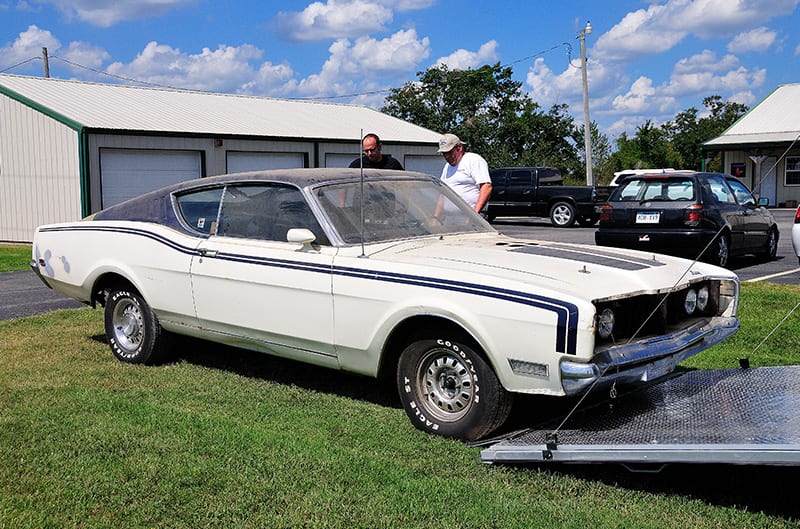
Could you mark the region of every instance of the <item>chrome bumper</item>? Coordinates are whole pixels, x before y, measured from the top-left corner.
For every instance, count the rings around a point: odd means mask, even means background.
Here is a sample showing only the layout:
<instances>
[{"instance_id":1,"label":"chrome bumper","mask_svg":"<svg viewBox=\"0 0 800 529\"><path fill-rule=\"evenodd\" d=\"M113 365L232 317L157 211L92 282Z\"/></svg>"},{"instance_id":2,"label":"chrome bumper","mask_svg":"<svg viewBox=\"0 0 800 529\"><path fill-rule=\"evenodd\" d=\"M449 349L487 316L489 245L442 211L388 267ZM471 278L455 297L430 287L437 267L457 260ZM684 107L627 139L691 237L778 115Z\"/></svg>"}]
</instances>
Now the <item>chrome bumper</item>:
<instances>
[{"instance_id":1,"label":"chrome bumper","mask_svg":"<svg viewBox=\"0 0 800 529\"><path fill-rule=\"evenodd\" d=\"M735 333L740 325L737 317L717 317L698 323L670 334L613 346L599 350L590 363L582 363L566 360L560 363L562 386L567 395L581 394L591 386L602 388L615 384L633 384L649 381L672 372L680 361L704 350L720 342Z\"/></svg>"}]
</instances>

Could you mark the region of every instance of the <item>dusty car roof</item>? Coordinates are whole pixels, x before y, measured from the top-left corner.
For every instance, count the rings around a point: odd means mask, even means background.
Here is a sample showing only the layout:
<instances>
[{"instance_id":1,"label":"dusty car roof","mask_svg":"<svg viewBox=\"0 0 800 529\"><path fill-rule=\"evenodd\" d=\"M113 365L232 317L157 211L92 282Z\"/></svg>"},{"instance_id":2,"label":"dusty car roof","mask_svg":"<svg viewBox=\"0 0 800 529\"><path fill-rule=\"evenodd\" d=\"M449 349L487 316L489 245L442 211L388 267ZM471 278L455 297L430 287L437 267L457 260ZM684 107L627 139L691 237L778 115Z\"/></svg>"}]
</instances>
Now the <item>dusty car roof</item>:
<instances>
[{"instance_id":1,"label":"dusty car roof","mask_svg":"<svg viewBox=\"0 0 800 529\"><path fill-rule=\"evenodd\" d=\"M302 188L324 182L339 180L354 180L360 178L361 170L356 168L301 168L297 169L285 169L263 170L239 173L234 173L191 180L179 183L169 188L169 192L173 192L204 185L216 185L222 183L248 181L246 180L281 182L295 185ZM373 169L363 169L365 178L386 177L397 177L408 178L413 177L434 178L430 175L409 171Z\"/></svg>"}]
</instances>

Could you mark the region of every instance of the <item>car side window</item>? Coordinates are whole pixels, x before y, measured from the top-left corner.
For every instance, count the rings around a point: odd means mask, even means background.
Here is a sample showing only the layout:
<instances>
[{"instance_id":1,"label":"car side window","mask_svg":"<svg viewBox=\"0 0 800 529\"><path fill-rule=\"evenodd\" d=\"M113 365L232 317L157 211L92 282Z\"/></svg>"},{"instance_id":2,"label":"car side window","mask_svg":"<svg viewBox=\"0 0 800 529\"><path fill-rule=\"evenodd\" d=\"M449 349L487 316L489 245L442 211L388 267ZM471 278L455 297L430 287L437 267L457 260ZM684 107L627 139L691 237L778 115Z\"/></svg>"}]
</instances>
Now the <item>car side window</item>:
<instances>
[{"instance_id":1,"label":"car side window","mask_svg":"<svg viewBox=\"0 0 800 529\"><path fill-rule=\"evenodd\" d=\"M225 188L217 233L222 236L277 241L286 242L288 230L294 228L307 228L313 232L318 244L330 244L299 189L293 187L280 185L232 185Z\"/></svg>"},{"instance_id":2,"label":"car side window","mask_svg":"<svg viewBox=\"0 0 800 529\"><path fill-rule=\"evenodd\" d=\"M752 207L756 205L756 201L752 194L746 186L740 182L736 180L728 180L728 184L729 184L739 204Z\"/></svg>"},{"instance_id":3,"label":"car side window","mask_svg":"<svg viewBox=\"0 0 800 529\"><path fill-rule=\"evenodd\" d=\"M736 204L736 199L724 179L716 177L710 177L708 180L708 184L711 192L714 197L719 203L728 204Z\"/></svg>"},{"instance_id":4,"label":"car side window","mask_svg":"<svg viewBox=\"0 0 800 529\"><path fill-rule=\"evenodd\" d=\"M202 233L212 235L216 233L218 213L224 187L219 187L181 195L176 197L179 213L185 223L194 230Z\"/></svg>"}]
</instances>

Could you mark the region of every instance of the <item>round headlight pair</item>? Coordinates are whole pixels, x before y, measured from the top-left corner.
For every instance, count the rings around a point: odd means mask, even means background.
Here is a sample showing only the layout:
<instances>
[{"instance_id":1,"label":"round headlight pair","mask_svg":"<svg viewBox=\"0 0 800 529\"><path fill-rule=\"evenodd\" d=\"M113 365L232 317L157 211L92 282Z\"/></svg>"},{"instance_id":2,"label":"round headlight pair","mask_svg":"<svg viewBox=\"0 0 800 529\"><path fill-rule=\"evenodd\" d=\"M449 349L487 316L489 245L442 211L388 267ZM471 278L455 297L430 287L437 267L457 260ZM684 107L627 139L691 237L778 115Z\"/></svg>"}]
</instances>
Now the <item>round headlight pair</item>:
<instances>
[{"instance_id":1,"label":"round headlight pair","mask_svg":"<svg viewBox=\"0 0 800 529\"><path fill-rule=\"evenodd\" d=\"M684 300L684 310L688 316L692 314L696 311L704 312L708 306L709 298L709 291L707 286L703 286L697 290L693 289L687 289Z\"/></svg>"},{"instance_id":2,"label":"round headlight pair","mask_svg":"<svg viewBox=\"0 0 800 529\"><path fill-rule=\"evenodd\" d=\"M600 338L605 339L609 338L613 332L615 324L615 313L609 308L604 308L597 316L597 332Z\"/></svg>"}]
</instances>

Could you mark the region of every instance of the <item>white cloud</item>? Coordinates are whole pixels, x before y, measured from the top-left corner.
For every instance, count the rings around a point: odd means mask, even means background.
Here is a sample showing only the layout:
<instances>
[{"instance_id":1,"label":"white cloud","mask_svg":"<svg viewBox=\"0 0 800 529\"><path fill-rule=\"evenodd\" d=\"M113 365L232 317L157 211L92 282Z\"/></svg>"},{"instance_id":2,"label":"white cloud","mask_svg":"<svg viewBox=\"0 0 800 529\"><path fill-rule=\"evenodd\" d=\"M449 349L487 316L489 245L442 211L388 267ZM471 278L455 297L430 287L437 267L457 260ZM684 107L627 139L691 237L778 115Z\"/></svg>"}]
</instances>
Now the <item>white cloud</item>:
<instances>
[{"instance_id":1,"label":"white cloud","mask_svg":"<svg viewBox=\"0 0 800 529\"><path fill-rule=\"evenodd\" d=\"M327 3L317 2L310 3L302 12L279 12L273 22L273 26L279 35L291 41L311 41L343 38L385 31L386 25L394 19L392 10L378 2L363 0L348 0L342 1L328 0Z\"/></svg>"},{"instance_id":2,"label":"white cloud","mask_svg":"<svg viewBox=\"0 0 800 529\"><path fill-rule=\"evenodd\" d=\"M49 31L41 29L35 25L30 25L25 31L21 32L13 42L0 48L0 54L4 65L9 66L34 58L42 56L42 47L48 48L48 53L56 52L61 46L59 40ZM35 67L41 70L41 63Z\"/></svg>"},{"instance_id":3,"label":"white cloud","mask_svg":"<svg viewBox=\"0 0 800 529\"><path fill-rule=\"evenodd\" d=\"M172 9L195 3L196 0L119 0L109 1L87 0L40 0L44 3L51 3L70 20L75 19L93 25L103 27L110 27L119 22L157 16L161 15Z\"/></svg>"},{"instance_id":4,"label":"white cloud","mask_svg":"<svg viewBox=\"0 0 800 529\"><path fill-rule=\"evenodd\" d=\"M594 56L608 60L630 60L663 52L672 48L689 35L702 39L712 39L731 36L751 27L777 17L792 14L800 0L670 0L665 3L654 5L629 13L616 25L598 39L593 51Z\"/></svg>"},{"instance_id":5,"label":"white cloud","mask_svg":"<svg viewBox=\"0 0 800 529\"><path fill-rule=\"evenodd\" d=\"M736 53L743 53L752 51L759 52L765 52L771 47L776 40L777 32L768 29L764 27L760 27L738 35L729 43L727 48L729 52Z\"/></svg>"},{"instance_id":6,"label":"white cloud","mask_svg":"<svg viewBox=\"0 0 800 529\"><path fill-rule=\"evenodd\" d=\"M297 88L300 93L306 96L322 96L339 95L376 89L378 87L367 84L368 88L362 90L356 80L366 79L367 83L374 82L374 79L407 74L414 71L422 60L428 57L430 50L429 38L418 39L415 29L397 32L388 38L380 40L364 37L358 39L352 44L346 39L337 40L329 48L330 55L319 73L311 75L298 82Z\"/></svg>"},{"instance_id":7,"label":"white cloud","mask_svg":"<svg viewBox=\"0 0 800 529\"><path fill-rule=\"evenodd\" d=\"M261 50L249 44L237 47L220 45L215 51L205 47L199 54L186 54L175 48L152 41L146 45L133 61L127 64L116 62L107 67L108 73L160 85L211 91L240 91L246 86L252 86L252 80L257 78L257 71L249 62L259 60L262 54Z\"/></svg>"},{"instance_id":8,"label":"white cloud","mask_svg":"<svg viewBox=\"0 0 800 529\"><path fill-rule=\"evenodd\" d=\"M498 44L495 40L491 40L481 45L477 52L460 49L445 57L440 58L436 61L435 66L447 65L451 69L466 69L479 67L484 64L497 62L498 58L497 48Z\"/></svg>"},{"instance_id":9,"label":"white cloud","mask_svg":"<svg viewBox=\"0 0 800 529\"><path fill-rule=\"evenodd\" d=\"M100 68L104 63L110 59L110 55L105 49L98 47L86 42L74 41L68 45L67 49L59 52L64 58L75 64L85 66L96 69Z\"/></svg>"}]
</instances>

